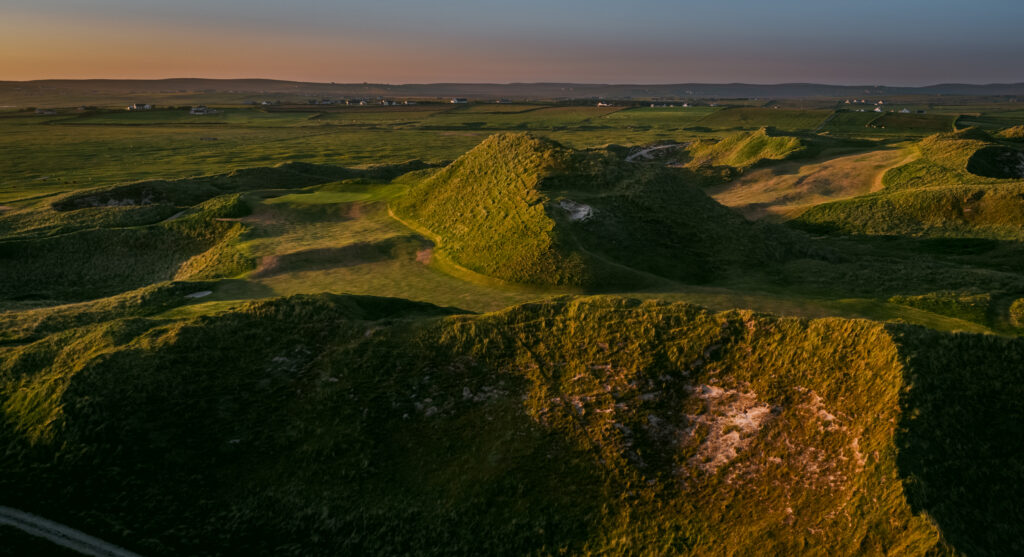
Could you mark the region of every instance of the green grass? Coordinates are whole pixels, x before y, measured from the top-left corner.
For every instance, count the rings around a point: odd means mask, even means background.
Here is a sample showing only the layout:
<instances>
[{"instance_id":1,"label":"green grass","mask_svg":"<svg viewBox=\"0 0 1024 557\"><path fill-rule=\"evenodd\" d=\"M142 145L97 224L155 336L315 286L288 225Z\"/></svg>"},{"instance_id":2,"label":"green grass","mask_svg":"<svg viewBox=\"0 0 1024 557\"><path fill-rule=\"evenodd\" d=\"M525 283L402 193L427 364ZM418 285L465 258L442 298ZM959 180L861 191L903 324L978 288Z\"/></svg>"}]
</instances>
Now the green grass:
<instances>
[{"instance_id":1,"label":"green grass","mask_svg":"<svg viewBox=\"0 0 1024 557\"><path fill-rule=\"evenodd\" d=\"M756 130L760 128L769 127L787 131L798 131L813 130L819 127L830 115L832 111L820 110L798 110L759 108L751 108L730 108L714 112L699 121L699 125L717 130L738 129Z\"/></svg>"},{"instance_id":2,"label":"green grass","mask_svg":"<svg viewBox=\"0 0 1024 557\"><path fill-rule=\"evenodd\" d=\"M1011 141L975 129L939 135L893 146L967 110L962 105L928 111L936 118L889 120L885 128L866 128L860 113L753 108L614 108L481 104L462 106L228 109L218 121L185 122L177 112L45 117L0 113L0 343L0 503L36 512L148 555L218 554L619 555L797 554L986 555L1021 553L1021 422L1024 274L1020 180L993 178ZM881 191L808 210L799 230L752 223L708 198L702 187L746 171L728 186L755 188L783 204L814 178L814 192L842 196L843 165L824 175L803 169L850 150L900 166L886 174ZM688 168L622 161L631 146L694 141ZM570 201L595 210L588 220L570 220ZM777 192L757 180L763 172L793 185ZM583 291L615 291L617 296L563 297Z\"/></svg>"},{"instance_id":3,"label":"green grass","mask_svg":"<svg viewBox=\"0 0 1024 557\"><path fill-rule=\"evenodd\" d=\"M689 148L691 159L688 165L693 167L708 166L728 166L741 170L764 161L785 159L798 154L806 149L798 137L782 136L770 133L764 127L756 131L739 133L717 142L707 141L698 142Z\"/></svg>"},{"instance_id":4,"label":"green grass","mask_svg":"<svg viewBox=\"0 0 1024 557\"><path fill-rule=\"evenodd\" d=\"M685 281L707 281L726 266L742 263L755 264L784 254L789 239L781 232L753 226L704 195L685 171L624 163L608 153L576 153L557 144L525 135L495 135L443 170L412 188L409 193L391 205L401 219L423 228L436 241L446 257L476 273L515 283L598 288L650 281L629 268ZM746 158L761 156L776 145L762 134L746 142L755 148L738 147ZM589 206L593 217L575 220L565 206Z\"/></svg>"},{"instance_id":5,"label":"green grass","mask_svg":"<svg viewBox=\"0 0 1024 557\"><path fill-rule=\"evenodd\" d=\"M132 112L105 112L85 114L58 120L56 124L77 125L122 125L126 126L181 125L213 126L236 125L260 127L265 126L296 126L309 124L310 119L316 117L318 112L270 112L253 109L241 109L237 108L217 109L214 113L203 115L191 115L188 108L162 109Z\"/></svg>"},{"instance_id":6,"label":"green grass","mask_svg":"<svg viewBox=\"0 0 1024 557\"><path fill-rule=\"evenodd\" d=\"M998 447L1019 442L1019 380L1024 344L983 335L949 335L864 321L779 319L746 312L709 313L693 306L612 298L564 299L515 307L491 315L446 317L434 307L378 298L319 296L253 303L219 315L168 321L139 318L99 323L0 352L0 390L6 422L3 488L9 501L153 555L235 552L397 554L588 554L629 553L701 555L725 546L737 552L787 554L813 547L832 554L986 552L1015 547L1021 464ZM744 443L717 468L700 467L715 450L715 428L737 432ZM751 430L729 421L746 408L764 408L766 419ZM726 399L700 399L712 387L724 390ZM130 485L147 497L118 497Z\"/></svg>"}]
</instances>

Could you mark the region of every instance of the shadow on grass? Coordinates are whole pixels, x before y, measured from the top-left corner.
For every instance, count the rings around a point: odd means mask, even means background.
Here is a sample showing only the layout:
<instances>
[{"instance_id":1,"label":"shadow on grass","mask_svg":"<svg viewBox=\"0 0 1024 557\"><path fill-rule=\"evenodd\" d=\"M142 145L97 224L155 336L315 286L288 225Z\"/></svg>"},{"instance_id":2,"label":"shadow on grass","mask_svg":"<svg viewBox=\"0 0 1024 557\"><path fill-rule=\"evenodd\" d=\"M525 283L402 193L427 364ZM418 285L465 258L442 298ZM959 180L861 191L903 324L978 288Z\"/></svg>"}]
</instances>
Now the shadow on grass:
<instances>
[{"instance_id":1,"label":"shadow on grass","mask_svg":"<svg viewBox=\"0 0 1024 557\"><path fill-rule=\"evenodd\" d=\"M985 335L939 335L919 329L901 329L896 330L908 368L907 387L901 397L901 420L897 432L898 464L909 503L915 512L924 512L932 517L941 529L946 540L958 552L969 555L1024 555L1024 504L1024 403L1024 342Z\"/></svg>"},{"instance_id":2,"label":"shadow on grass","mask_svg":"<svg viewBox=\"0 0 1024 557\"><path fill-rule=\"evenodd\" d=\"M415 258L418 251L431 247L431 243L417 236L398 236L374 242L359 242L339 247L309 249L281 255L267 256L262 259L259 267L251 276L255 278L262 278L300 271L322 270L343 267L350 267L394 259Z\"/></svg>"}]
</instances>

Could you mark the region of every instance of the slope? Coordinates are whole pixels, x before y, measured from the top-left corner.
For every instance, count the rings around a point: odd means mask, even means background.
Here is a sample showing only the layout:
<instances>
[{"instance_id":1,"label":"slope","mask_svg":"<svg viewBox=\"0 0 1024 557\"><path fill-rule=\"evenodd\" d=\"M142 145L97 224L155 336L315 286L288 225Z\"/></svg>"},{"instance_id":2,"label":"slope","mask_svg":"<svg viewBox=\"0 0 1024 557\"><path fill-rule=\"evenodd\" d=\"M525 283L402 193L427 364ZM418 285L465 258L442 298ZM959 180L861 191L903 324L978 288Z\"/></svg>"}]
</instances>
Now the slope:
<instances>
[{"instance_id":1,"label":"slope","mask_svg":"<svg viewBox=\"0 0 1024 557\"><path fill-rule=\"evenodd\" d=\"M608 151L572 151L550 141L523 134L500 134L491 137L435 175L417 185L390 207L400 219L433 235L449 258L472 271L507 281L528 284L605 288L648 281L639 271L685 281L706 281L745 261L751 264L784 254L795 241L782 230L754 226L700 192L687 170L626 163Z\"/></svg>"},{"instance_id":2,"label":"slope","mask_svg":"<svg viewBox=\"0 0 1024 557\"><path fill-rule=\"evenodd\" d=\"M953 133L930 136L916 144L913 149L919 156L915 161L888 171L883 178L884 188L879 192L851 199L814 206L792 221L797 226L818 232L849 234L982 238L1017 241L1024 239L1024 181L1024 153L994 142L991 137L977 130L969 129Z\"/></svg>"},{"instance_id":3,"label":"slope","mask_svg":"<svg viewBox=\"0 0 1024 557\"><path fill-rule=\"evenodd\" d=\"M390 299L322 295L265 301L216 316L174 321L132 317L87 325L0 350L0 400L3 416L0 488L6 504L48 516L150 555L249 555L406 554L434 555L613 554L992 554L1020 552L1022 468L1019 453L1024 342L980 335L948 335L911 327L838 319L783 319L746 312L712 314L694 306L609 297L553 300L480 316L448 316L439 308Z\"/></svg>"}]
</instances>

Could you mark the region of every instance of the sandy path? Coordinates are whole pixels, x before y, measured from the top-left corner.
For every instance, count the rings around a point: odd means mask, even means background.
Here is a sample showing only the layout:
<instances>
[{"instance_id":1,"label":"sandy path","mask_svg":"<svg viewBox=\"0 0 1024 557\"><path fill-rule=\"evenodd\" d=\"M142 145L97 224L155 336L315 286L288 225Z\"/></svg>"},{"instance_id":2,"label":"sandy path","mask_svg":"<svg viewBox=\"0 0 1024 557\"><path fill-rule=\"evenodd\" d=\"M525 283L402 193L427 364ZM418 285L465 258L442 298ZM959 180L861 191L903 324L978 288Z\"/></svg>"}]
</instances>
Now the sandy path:
<instances>
[{"instance_id":1,"label":"sandy path","mask_svg":"<svg viewBox=\"0 0 1024 557\"><path fill-rule=\"evenodd\" d=\"M690 144L688 142L683 144L678 144L660 145L643 149L631 154L626 157L626 162L635 162L639 159L650 160L653 158L652 153L659 150L674 148L684 148Z\"/></svg>"},{"instance_id":2,"label":"sandy path","mask_svg":"<svg viewBox=\"0 0 1024 557\"><path fill-rule=\"evenodd\" d=\"M0 524L16 528L30 535L47 539L53 543L89 556L102 557L139 557L139 555L58 523L16 509L0 506Z\"/></svg>"}]
</instances>

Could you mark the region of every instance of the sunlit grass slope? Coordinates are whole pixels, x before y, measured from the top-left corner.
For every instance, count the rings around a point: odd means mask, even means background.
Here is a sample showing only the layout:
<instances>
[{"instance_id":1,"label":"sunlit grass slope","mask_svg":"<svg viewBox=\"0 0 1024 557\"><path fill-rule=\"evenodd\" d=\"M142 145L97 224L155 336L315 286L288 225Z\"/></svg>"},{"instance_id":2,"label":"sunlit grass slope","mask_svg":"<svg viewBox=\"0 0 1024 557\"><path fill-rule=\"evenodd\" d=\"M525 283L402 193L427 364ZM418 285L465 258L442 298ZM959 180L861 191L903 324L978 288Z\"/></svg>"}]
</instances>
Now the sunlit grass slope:
<instances>
[{"instance_id":1,"label":"sunlit grass slope","mask_svg":"<svg viewBox=\"0 0 1024 557\"><path fill-rule=\"evenodd\" d=\"M624 162L612 153L573 151L551 141L522 134L494 135L440 172L421 182L391 205L398 217L432 235L449 258L472 271L511 282L596 287L637 283L636 270L686 281L706 281L727 267L742 262L756 262L782 256L791 246L784 231L754 226L702 193L688 171Z\"/></svg>"},{"instance_id":2,"label":"sunlit grass slope","mask_svg":"<svg viewBox=\"0 0 1024 557\"><path fill-rule=\"evenodd\" d=\"M919 156L917 160L889 171L883 178L884 189L874 194L814 207L799 216L795 223L812 230L852 234L966 237L1018 240L1024 238L1024 204L1020 201L1024 188L1024 154L1012 148L994 143L988 135L975 129L930 136L913 147Z\"/></svg>"},{"instance_id":3,"label":"sunlit grass slope","mask_svg":"<svg viewBox=\"0 0 1024 557\"><path fill-rule=\"evenodd\" d=\"M837 319L782 319L741 311L712 314L690 305L613 298L559 299L477 316L449 316L436 307L391 299L321 295L264 301L214 316L171 321L134 317L94 322L0 350L1 463L4 501L89 530L149 555L321 555L639 554L654 555L819 554L990 554L1019 552L1023 471L1019 452L1024 342L982 335L947 335L912 327Z\"/></svg>"}]
</instances>

